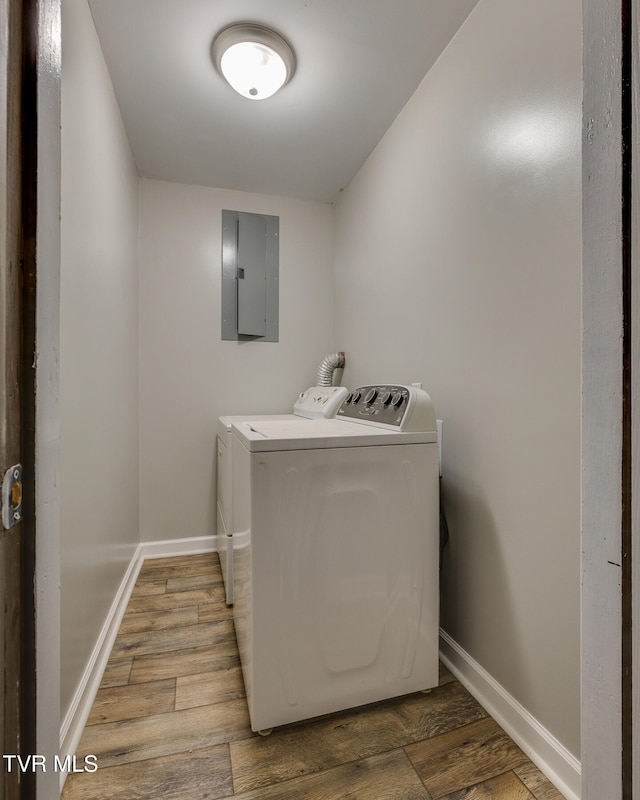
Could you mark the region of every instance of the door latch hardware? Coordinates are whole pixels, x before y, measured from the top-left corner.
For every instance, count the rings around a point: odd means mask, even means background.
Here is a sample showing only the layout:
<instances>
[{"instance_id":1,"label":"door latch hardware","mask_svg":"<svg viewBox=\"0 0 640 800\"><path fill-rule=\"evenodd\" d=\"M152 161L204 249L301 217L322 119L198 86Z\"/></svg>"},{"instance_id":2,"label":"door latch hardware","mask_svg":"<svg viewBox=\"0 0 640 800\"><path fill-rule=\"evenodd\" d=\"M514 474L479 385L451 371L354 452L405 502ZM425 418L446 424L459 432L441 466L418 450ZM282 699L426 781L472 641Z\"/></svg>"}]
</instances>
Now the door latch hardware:
<instances>
[{"instance_id":1,"label":"door latch hardware","mask_svg":"<svg viewBox=\"0 0 640 800\"><path fill-rule=\"evenodd\" d=\"M23 516L22 495L22 476L23 470L22 465L19 464L12 467L5 472L2 483L1 498L2 522L4 529L8 530L21 521Z\"/></svg>"}]
</instances>

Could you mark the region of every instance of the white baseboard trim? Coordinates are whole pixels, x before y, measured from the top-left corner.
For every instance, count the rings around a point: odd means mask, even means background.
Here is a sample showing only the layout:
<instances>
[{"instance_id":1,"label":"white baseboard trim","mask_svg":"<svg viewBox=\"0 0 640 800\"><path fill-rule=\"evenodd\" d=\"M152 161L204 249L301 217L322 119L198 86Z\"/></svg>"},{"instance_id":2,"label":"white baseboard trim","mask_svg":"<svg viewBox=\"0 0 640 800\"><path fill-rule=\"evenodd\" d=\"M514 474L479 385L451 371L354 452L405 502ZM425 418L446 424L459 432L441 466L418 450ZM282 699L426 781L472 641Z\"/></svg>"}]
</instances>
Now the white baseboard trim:
<instances>
[{"instance_id":1,"label":"white baseboard trim","mask_svg":"<svg viewBox=\"0 0 640 800\"><path fill-rule=\"evenodd\" d=\"M118 589L89 660L61 726L60 737L60 752L63 757L75 754L104 672L115 639L130 596L142 565L141 549L138 545ZM67 776L67 771L60 771L61 791Z\"/></svg>"},{"instance_id":2,"label":"white baseboard trim","mask_svg":"<svg viewBox=\"0 0 640 800\"><path fill-rule=\"evenodd\" d=\"M143 542L138 545L121 582L68 710L62 723L60 733L60 753L63 760L65 756L75 754L94 701L126 608L144 560L147 559L216 552L215 535L174 540ZM66 771L60 771L60 790L62 791L67 775Z\"/></svg>"},{"instance_id":3,"label":"white baseboard trim","mask_svg":"<svg viewBox=\"0 0 640 800\"><path fill-rule=\"evenodd\" d=\"M444 664L469 691L526 754L568 800L581 800L581 766L579 761L477 662L445 632L440 629L440 657Z\"/></svg>"},{"instance_id":4,"label":"white baseboard trim","mask_svg":"<svg viewBox=\"0 0 640 800\"><path fill-rule=\"evenodd\" d=\"M217 541L218 537L214 535L208 536L177 539L142 542L140 546L143 559L171 557L185 555L193 555L210 552L217 552Z\"/></svg>"}]
</instances>

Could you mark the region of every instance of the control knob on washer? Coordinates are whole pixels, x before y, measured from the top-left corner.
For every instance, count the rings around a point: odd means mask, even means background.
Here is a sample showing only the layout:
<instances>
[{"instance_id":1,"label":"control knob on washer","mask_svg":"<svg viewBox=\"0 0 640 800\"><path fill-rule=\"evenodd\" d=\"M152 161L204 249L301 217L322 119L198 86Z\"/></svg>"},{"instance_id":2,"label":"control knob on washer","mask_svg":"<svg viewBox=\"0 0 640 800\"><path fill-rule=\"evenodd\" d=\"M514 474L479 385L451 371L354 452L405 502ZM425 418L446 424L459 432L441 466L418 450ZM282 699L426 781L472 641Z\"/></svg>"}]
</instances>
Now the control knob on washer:
<instances>
[{"instance_id":1,"label":"control knob on washer","mask_svg":"<svg viewBox=\"0 0 640 800\"><path fill-rule=\"evenodd\" d=\"M366 395L364 399L366 404L370 404L374 402L376 398L378 393L376 389L370 389L368 393Z\"/></svg>"},{"instance_id":2,"label":"control knob on washer","mask_svg":"<svg viewBox=\"0 0 640 800\"><path fill-rule=\"evenodd\" d=\"M393 395L392 399L392 403L394 407L398 408L402 405L404 398L402 394L403 393L398 392Z\"/></svg>"},{"instance_id":3,"label":"control knob on washer","mask_svg":"<svg viewBox=\"0 0 640 800\"><path fill-rule=\"evenodd\" d=\"M392 393L388 391L386 391L381 395L380 399L383 405L386 406L391 402L392 397Z\"/></svg>"}]
</instances>

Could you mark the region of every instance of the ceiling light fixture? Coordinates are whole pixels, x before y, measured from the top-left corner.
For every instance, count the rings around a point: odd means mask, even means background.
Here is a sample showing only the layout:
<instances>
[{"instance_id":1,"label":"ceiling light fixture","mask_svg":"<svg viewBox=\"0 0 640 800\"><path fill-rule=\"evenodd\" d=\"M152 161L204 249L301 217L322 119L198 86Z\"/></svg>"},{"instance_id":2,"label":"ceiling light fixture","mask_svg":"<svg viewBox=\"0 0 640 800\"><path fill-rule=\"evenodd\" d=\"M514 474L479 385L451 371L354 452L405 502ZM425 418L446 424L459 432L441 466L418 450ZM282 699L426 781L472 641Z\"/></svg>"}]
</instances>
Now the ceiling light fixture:
<instances>
[{"instance_id":1,"label":"ceiling light fixture","mask_svg":"<svg viewBox=\"0 0 640 800\"><path fill-rule=\"evenodd\" d=\"M248 99L264 99L271 96L289 81L294 73L296 64L294 53L285 39L269 28L253 23L239 23L226 27L217 34L212 44L212 57L218 71L237 92Z\"/></svg>"}]
</instances>

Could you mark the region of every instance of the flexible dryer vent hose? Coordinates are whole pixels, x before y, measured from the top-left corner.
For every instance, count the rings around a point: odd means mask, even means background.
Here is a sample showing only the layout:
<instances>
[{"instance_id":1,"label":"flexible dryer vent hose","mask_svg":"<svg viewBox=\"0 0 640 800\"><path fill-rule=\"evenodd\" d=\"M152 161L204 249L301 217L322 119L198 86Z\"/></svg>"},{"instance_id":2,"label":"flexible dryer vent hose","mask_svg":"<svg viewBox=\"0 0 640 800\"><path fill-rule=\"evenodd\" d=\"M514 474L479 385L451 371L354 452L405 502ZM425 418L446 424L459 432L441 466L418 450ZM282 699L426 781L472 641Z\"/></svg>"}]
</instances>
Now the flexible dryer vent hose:
<instances>
[{"instance_id":1,"label":"flexible dryer vent hose","mask_svg":"<svg viewBox=\"0 0 640 800\"><path fill-rule=\"evenodd\" d=\"M333 386L333 374L336 369L343 368L345 364L345 352L336 352L325 357L320 364L317 371L317 386Z\"/></svg>"}]
</instances>

